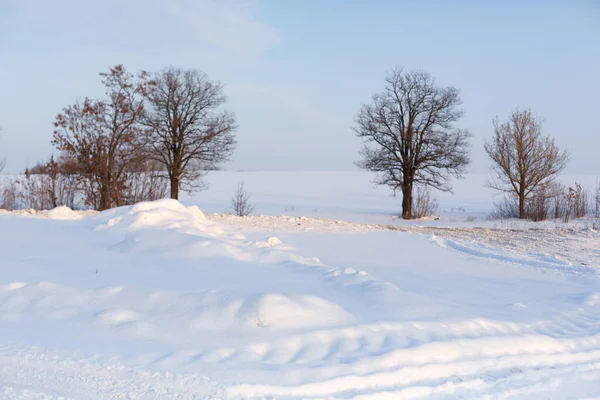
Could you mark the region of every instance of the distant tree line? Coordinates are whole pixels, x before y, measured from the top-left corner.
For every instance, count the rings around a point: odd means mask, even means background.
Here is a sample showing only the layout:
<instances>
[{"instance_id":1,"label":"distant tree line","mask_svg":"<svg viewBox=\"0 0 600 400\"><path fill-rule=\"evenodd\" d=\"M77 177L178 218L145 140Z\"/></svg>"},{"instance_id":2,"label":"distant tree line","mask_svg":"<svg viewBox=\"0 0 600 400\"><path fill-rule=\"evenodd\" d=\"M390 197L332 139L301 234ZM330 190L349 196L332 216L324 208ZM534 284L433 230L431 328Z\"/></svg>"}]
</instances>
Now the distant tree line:
<instances>
[{"instance_id":1,"label":"distant tree line","mask_svg":"<svg viewBox=\"0 0 600 400\"><path fill-rule=\"evenodd\" d=\"M66 107L55 117L52 143L60 155L26 170L24 176L5 183L0 198L0 208L51 208L62 204L76 209L80 205L98 210L166 197L179 198L180 190L191 191L204 189L202 178L207 171L217 169L231 158L236 145L236 123L234 114L221 108L226 102L222 83L210 80L202 71L169 67L154 73L143 71L133 74L118 64L100 75L106 94L101 98L86 98ZM362 141L361 158L357 165L376 174L375 183L387 186L402 196L402 219L419 218L433 214L438 204L429 189L452 192L451 178L462 178L469 163L470 132L457 126L464 113L459 90L451 86L440 86L429 73L395 68L386 76L383 90L362 106L355 119L354 132ZM504 200L496 204L493 216L540 220L552 217L566 220L583 216L592 209L600 218L600 185L594 193L589 193L578 183L568 188L555 180L569 162L569 152L560 150L553 139L543 133L541 120L528 109L515 109L505 121L493 120L493 136L483 146L492 163L492 175L486 185L506 194ZM242 182L232 201L232 211L238 215L247 215L253 210Z\"/></svg>"}]
</instances>

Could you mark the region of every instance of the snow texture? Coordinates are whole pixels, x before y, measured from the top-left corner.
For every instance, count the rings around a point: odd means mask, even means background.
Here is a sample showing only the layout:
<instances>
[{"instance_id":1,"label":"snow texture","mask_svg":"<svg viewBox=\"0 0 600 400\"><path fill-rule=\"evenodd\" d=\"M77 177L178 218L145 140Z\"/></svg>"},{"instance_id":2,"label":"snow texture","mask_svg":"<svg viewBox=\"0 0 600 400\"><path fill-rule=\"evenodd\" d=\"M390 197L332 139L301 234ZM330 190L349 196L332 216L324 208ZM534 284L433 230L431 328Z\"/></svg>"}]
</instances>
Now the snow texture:
<instances>
[{"instance_id":1,"label":"snow texture","mask_svg":"<svg viewBox=\"0 0 600 400\"><path fill-rule=\"evenodd\" d=\"M505 398L528 399L599 398L600 392L600 234L580 221L565 225L470 220L446 213L438 220L405 223L376 213L369 219L368 201L357 207L349 203L329 211L334 217L291 215L240 217L204 212L191 202L202 205L202 193L195 199L150 201L99 213L73 211L63 207L47 212L0 212L2 262L0 266L0 399L336 399ZM287 198L271 198L271 211L287 207ZM319 192L305 192L317 203Z\"/></svg>"}]
</instances>

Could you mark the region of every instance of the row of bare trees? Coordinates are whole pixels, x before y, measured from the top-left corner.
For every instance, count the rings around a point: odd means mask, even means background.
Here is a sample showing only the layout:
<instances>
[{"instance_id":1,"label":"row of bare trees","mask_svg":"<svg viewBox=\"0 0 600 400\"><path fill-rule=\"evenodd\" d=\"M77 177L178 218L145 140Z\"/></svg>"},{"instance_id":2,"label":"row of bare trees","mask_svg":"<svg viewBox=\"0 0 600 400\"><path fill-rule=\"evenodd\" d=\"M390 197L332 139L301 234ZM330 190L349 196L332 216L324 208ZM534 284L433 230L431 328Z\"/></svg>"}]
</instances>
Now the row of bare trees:
<instances>
[{"instance_id":1,"label":"row of bare trees","mask_svg":"<svg viewBox=\"0 0 600 400\"><path fill-rule=\"evenodd\" d=\"M178 199L180 190L194 191L203 187L201 179L206 170L216 169L231 156L236 144L235 133L236 127L234 113L218 110L226 101L221 83L211 80L201 71L168 67L156 73L140 72L136 74L130 73L120 64L100 74L106 95L98 99L87 97L64 108L55 118L52 143L61 155L56 161L52 158L48 163L38 165L36 177L32 178L29 174L5 187L4 197L10 203L21 202L33 208L46 208L63 204L73 207L78 199L85 206L101 210L145 200L152 200L167 196L166 185L171 198ZM34 205L33 196L38 199Z\"/></svg>"},{"instance_id":2,"label":"row of bare trees","mask_svg":"<svg viewBox=\"0 0 600 400\"><path fill-rule=\"evenodd\" d=\"M386 77L384 90L374 95L370 103L363 105L355 120L354 132L363 142L359 167L377 173L375 183L388 186L395 192L402 192L402 218L407 219L415 218L413 193L416 186L422 193L425 187L447 192L452 190L451 178L462 178L469 161L468 153L470 132L456 126L463 114L459 90L453 87L443 87L436 85L435 80L430 74L420 71L406 71L397 67ZM555 178L565 167L569 159L569 153L558 148L554 139L542 133L542 120L535 117L529 109L522 110L516 109L506 121L494 120L494 134L491 141L485 143L484 148L492 162L494 175L488 182L489 187L507 193L516 198L517 204L516 217L526 218L532 203L551 188Z\"/></svg>"},{"instance_id":3,"label":"row of bare trees","mask_svg":"<svg viewBox=\"0 0 600 400\"><path fill-rule=\"evenodd\" d=\"M46 176L34 182L29 176L13 184L27 186L27 193L43 193L48 198L42 204L70 204L79 197L85 205L100 210L144 200L151 200L165 196L167 181L171 198L178 199L180 189L191 191L202 188L202 177L206 170L217 168L231 157L236 144L234 114L219 109L226 101L221 83L209 80L201 71L168 67L156 73L140 72L132 75L120 64L101 75L105 96L100 99L86 98L66 107L56 117L52 142L61 155L56 162L52 159L44 167ZM383 92L374 95L370 103L363 105L355 120L354 132L363 142L359 166L376 173L376 183L402 193L402 217L406 219L422 216L437 206L428 189L452 191L451 179L462 177L470 160L468 156L470 132L456 127L463 114L459 89L439 86L431 75L422 71L406 71L395 69L387 76ZM565 167L569 159L569 153L558 148L554 139L543 134L541 121L528 109L516 109L506 121L493 120L494 135L483 147L492 162L494 175L487 186L507 194L505 202L498 205L498 213L510 210L514 217L540 219L543 213L531 210L549 210L549 202L555 202L554 209L573 209L560 204L569 204L581 188L562 189L553 180ZM577 216L582 213L576 210L567 214Z\"/></svg>"}]
</instances>

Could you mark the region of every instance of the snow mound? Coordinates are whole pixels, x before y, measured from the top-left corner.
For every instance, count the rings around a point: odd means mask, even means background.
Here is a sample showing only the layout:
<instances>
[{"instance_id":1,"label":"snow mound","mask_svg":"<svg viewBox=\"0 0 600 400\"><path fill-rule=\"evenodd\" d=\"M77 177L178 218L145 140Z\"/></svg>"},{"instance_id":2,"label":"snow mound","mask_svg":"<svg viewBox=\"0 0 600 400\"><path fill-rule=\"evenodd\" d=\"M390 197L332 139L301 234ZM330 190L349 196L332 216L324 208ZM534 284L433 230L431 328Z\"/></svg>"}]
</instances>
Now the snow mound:
<instances>
[{"instance_id":1,"label":"snow mound","mask_svg":"<svg viewBox=\"0 0 600 400\"><path fill-rule=\"evenodd\" d=\"M328 326L341 324L350 322L353 318L338 305L315 296L303 295L286 296L278 294L265 294L260 297L257 302L253 304L253 312L257 317L257 325L262 326L271 326L279 328L302 328Z\"/></svg>"},{"instance_id":2,"label":"snow mound","mask_svg":"<svg viewBox=\"0 0 600 400\"><path fill-rule=\"evenodd\" d=\"M206 220L204 213L196 206L186 207L177 200L169 199L162 199L155 201L138 203L134 205L116 208L99 213L96 217L96 221L102 221L96 225L95 230L116 229L128 231L149 228L171 229L180 228L186 229L201 228L205 225L215 225Z\"/></svg>"},{"instance_id":3,"label":"snow mound","mask_svg":"<svg viewBox=\"0 0 600 400\"><path fill-rule=\"evenodd\" d=\"M49 219L60 220L79 220L85 217L83 215L72 210L66 206L60 206L46 212Z\"/></svg>"},{"instance_id":4,"label":"snow mound","mask_svg":"<svg viewBox=\"0 0 600 400\"><path fill-rule=\"evenodd\" d=\"M240 298L224 299L217 295L207 294L201 303L202 307L194 322L195 329L199 331L230 329L235 326L242 328L254 328L258 327L281 330L337 326L352 322L354 317L337 304L312 295L294 294L286 295L278 293L264 293Z\"/></svg>"},{"instance_id":5,"label":"snow mound","mask_svg":"<svg viewBox=\"0 0 600 400\"><path fill-rule=\"evenodd\" d=\"M260 241L256 241L252 243L252 247L261 248L267 248L278 247L282 249L287 249L291 248L289 246L285 246L281 240L277 237L270 237L265 240Z\"/></svg>"},{"instance_id":6,"label":"snow mound","mask_svg":"<svg viewBox=\"0 0 600 400\"><path fill-rule=\"evenodd\" d=\"M131 206L131 213L134 214L145 211L160 210L165 210L165 209L184 212L189 209L186 207L177 200L171 199L159 199L161 200L142 202L138 203Z\"/></svg>"}]
</instances>

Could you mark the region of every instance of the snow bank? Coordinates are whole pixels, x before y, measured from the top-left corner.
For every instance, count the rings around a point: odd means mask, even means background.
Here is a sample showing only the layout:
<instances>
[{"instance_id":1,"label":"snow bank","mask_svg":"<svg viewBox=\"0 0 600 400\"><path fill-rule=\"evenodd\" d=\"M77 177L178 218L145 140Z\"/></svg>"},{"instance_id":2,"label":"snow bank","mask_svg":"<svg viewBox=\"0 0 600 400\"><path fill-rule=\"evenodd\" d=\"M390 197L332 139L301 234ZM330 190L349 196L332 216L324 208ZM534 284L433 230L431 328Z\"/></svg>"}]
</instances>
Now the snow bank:
<instances>
[{"instance_id":1,"label":"snow bank","mask_svg":"<svg viewBox=\"0 0 600 400\"><path fill-rule=\"evenodd\" d=\"M81 220L87 216L91 216L98 213L95 211L89 210L75 211L66 206L60 206L50 210L39 210L29 209L15 210L11 211L0 209L0 215L16 215L35 218L44 218L56 220Z\"/></svg>"},{"instance_id":2,"label":"snow bank","mask_svg":"<svg viewBox=\"0 0 600 400\"><path fill-rule=\"evenodd\" d=\"M302 257L294 253L294 248L285 244L277 237L273 236L257 240L251 240L237 232L225 229L221 224L207 219L197 206L186 207L174 199L142 203L105 211L92 218L94 232L125 234L123 238L108 249L125 254L151 254L155 257L174 257L184 264L203 265L202 279L198 283L199 289L211 282L222 290L203 292L194 296L195 304L189 318L195 331L222 331L252 328L287 329L304 329L342 325L354 320L353 316L336 303L326 299L312 289L310 293L294 291L288 295L285 290L294 286L287 283L291 271L294 278L315 276L321 278L324 284L350 287L354 284L360 290L359 284L364 283L366 273L358 274L354 283L352 274L321 265L317 259ZM132 315L130 311L121 310L102 315L102 321L113 320L115 316ZM177 309L176 303L181 305L182 299L162 299L167 304L172 303L172 310ZM281 276L280 285L273 281L277 276ZM267 265L275 266L276 270L265 269ZM237 291L242 287L246 287L241 295ZM241 281L232 285L231 279Z\"/></svg>"},{"instance_id":3,"label":"snow bank","mask_svg":"<svg viewBox=\"0 0 600 400\"><path fill-rule=\"evenodd\" d=\"M66 206L60 206L48 211L46 215L49 219L64 220L79 220L85 217L80 213L75 212Z\"/></svg>"},{"instance_id":4,"label":"snow bank","mask_svg":"<svg viewBox=\"0 0 600 400\"><path fill-rule=\"evenodd\" d=\"M147 202L143 202L130 206L126 206L108 210L100 213L93 219L97 221L96 230L114 229L123 230L138 230L146 228L163 228L163 229L187 227L201 227L206 220L205 216L197 206L186 207L176 200L170 199L162 199L157 201Z\"/></svg>"}]
</instances>

